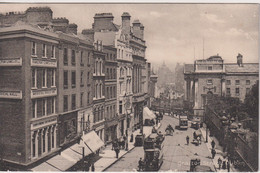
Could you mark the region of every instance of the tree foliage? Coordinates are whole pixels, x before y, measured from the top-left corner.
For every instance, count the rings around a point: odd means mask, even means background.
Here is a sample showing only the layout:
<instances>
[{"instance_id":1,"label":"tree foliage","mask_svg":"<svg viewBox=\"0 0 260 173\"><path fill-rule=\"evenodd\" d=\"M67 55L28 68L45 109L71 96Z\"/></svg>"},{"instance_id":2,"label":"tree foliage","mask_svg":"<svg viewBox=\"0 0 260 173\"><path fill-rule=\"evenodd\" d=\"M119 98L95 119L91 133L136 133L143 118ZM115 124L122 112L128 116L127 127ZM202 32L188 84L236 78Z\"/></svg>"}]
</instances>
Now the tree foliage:
<instances>
[{"instance_id":1,"label":"tree foliage","mask_svg":"<svg viewBox=\"0 0 260 173\"><path fill-rule=\"evenodd\" d=\"M259 82L257 82L257 83L253 85L249 93L247 95L246 93L245 103L244 101L246 111L249 115L252 118L258 122L259 103Z\"/></svg>"}]
</instances>

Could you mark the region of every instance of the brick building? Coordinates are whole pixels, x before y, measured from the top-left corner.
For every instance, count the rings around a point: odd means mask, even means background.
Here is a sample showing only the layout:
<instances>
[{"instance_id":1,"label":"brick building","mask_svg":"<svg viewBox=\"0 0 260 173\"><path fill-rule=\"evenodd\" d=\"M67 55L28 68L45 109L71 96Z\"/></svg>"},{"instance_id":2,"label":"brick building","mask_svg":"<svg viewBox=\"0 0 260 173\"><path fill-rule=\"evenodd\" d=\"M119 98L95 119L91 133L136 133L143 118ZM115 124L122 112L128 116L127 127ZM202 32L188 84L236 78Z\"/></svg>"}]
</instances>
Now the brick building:
<instances>
[{"instance_id":1,"label":"brick building","mask_svg":"<svg viewBox=\"0 0 260 173\"><path fill-rule=\"evenodd\" d=\"M249 92L250 88L255 84L259 77L259 63L243 63L243 57L240 53L237 57L237 63L224 63L224 60L219 56L212 56L205 60L197 60L192 64L185 64L184 68L185 90L185 102L186 107L192 109L194 113L194 115L203 116L204 112L204 108L207 103L207 100L211 98L212 95L220 96L235 97L239 98L242 101L244 101L246 93Z\"/></svg>"},{"instance_id":2,"label":"brick building","mask_svg":"<svg viewBox=\"0 0 260 173\"><path fill-rule=\"evenodd\" d=\"M52 11L49 7L39 8L28 8L24 13L10 13L0 16L1 25L0 36L0 110L1 114L0 139L0 157L11 170L31 170L38 171L51 170L55 171L60 170L64 171L73 167L82 156L82 146L76 143L79 138L86 140L92 139L100 141L93 146L89 146L94 153L104 144L95 133L90 132L93 128L97 130L98 124L102 118L102 113L93 115L93 93L95 93L95 107L100 99L105 99L102 95L104 88L104 74L102 71L102 64L105 54L101 52L96 45L94 52L93 40L81 34L77 35L77 24L70 24L66 18L52 18ZM57 165L57 160L64 162L68 162L65 167L61 165ZM72 157L76 155L78 155L73 162L69 161L67 156ZM86 155L91 154L90 150L84 146ZM92 85L98 81L100 85L97 87ZM46 163L54 163L53 167ZM95 75L93 81L93 70ZM73 146L73 150L69 149ZM60 155L56 155L59 151Z\"/></svg>"}]
</instances>

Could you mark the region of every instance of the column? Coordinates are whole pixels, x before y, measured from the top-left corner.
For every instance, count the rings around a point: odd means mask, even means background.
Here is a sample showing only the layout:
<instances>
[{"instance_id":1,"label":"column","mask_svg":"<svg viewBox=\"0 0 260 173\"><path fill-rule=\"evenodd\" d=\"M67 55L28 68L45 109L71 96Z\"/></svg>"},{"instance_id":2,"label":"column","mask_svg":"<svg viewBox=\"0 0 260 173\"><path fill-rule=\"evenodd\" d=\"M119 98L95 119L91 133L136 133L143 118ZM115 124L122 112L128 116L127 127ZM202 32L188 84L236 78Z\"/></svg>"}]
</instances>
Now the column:
<instances>
[{"instance_id":1,"label":"column","mask_svg":"<svg viewBox=\"0 0 260 173\"><path fill-rule=\"evenodd\" d=\"M226 90L225 79L221 79L222 85L222 89L221 94L223 97L226 93Z\"/></svg>"},{"instance_id":2,"label":"column","mask_svg":"<svg viewBox=\"0 0 260 173\"><path fill-rule=\"evenodd\" d=\"M38 149L39 145L38 147L39 137L39 130L37 130L35 136L35 157L38 157L39 152L38 154Z\"/></svg>"},{"instance_id":3,"label":"column","mask_svg":"<svg viewBox=\"0 0 260 173\"><path fill-rule=\"evenodd\" d=\"M189 91L190 93L189 92L190 100L194 100L195 99L193 95L193 80L190 81L190 86L188 87L190 87Z\"/></svg>"},{"instance_id":4,"label":"column","mask_svg":"<svg viewBox=\"0 0 260 173\"><path fill-rule=\"evenodd\" d=\"M194 100L195 104L194 102L194 108L198 108L198 80L195 80L195 96Z\"/></svg>"},{"instance_id":5,"label":"column","mask_svg":"<svg viewBox=\"0 0 260 173\"><path fill-rule=\"evenodd\" d=\"M50 136L50 151L52 148L52 126L49 126L48 128L48 132Z\"/></svg>"},{"instance_id":6,"label":"column","mask_svg":"<svg viewBox=\"0 0 260 173\"><path fill-rule=\"evenodd\" d=\"M54 148L56 148L56 144L57 136L57 129L55 124L53 128L54 132Z\"/></svg>"},{"instance_id":7,"label":"column","mask_svg":"<svg viewBox=\"0 0 260 173\"><path fill-rule=\"evenodd\" d=\"M187 100L187 82L185 78L184 83L184 100ZM155 86L156 88L156 83Z\"/></svg>"},{"instance_id":8,"label":"column","mask_svg":"<svg viewBox=\"0 0 260 173\"><path fill-rule=\"evenodd\" d=\"M47 128L44 129L45 137L45 152L48 152L48 133Z\"/></svg>"},{"instance_id":9,"label":"column","mask_svg":"<svg viewBox=\"0 0 260 173\"><path fill-rule=\"evenodd\" d=\"M33 155L33 140L34 138L34 140L35 142L36 140L34 136L34 131L31 131L31 160L34 156Z\"/></svg>"}]
</instances>

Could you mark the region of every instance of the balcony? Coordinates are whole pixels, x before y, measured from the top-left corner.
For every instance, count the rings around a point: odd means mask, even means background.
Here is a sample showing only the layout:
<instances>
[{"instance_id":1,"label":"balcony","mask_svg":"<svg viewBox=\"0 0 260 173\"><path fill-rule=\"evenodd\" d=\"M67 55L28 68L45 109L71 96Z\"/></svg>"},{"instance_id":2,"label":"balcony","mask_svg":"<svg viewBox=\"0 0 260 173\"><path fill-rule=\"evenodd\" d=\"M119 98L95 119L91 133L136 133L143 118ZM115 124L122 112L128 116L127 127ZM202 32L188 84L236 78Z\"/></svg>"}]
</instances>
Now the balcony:
<instances>
[{"instance_id":1,"label":"balcony","mask_svg":"<svg viewBox=\"0 0 260 173\"><path fill-rule=\"evenodd\" d=\"M54 96L58 95L57 94L57 88L45 88L47 89L37 90L31 90L31 99L40 98Z\"/></svg>"},{"instance_id":2,"label":"balcony","mask_svg":"<svg viewBox=\"0 0 260 173\"><path fill-rule=\"evenodd\" d=\"M0 91L0 98L13 99L22 99L22 91Z\"/></svg>"},{"instance_id":3,"label":"balcony","mask_svg":"<svg viewBox=\"0 0 260 173\"><path fill-rule=\"evenodd\" d=\"M57 61L42 60L40 59L31 59L31 66L36 67L49 67L56 68L57 66Z\"/></svg>"},{"instance_id":4,"label":"balcony","mask_svg":"<svg viewBox=\"0 0 260 173\"><path fill-rule=\"evenodd\" d=\"M11 59L0 59L0 66L22 66L22 58L13 58Z\"/></svg>"}]
</instances>

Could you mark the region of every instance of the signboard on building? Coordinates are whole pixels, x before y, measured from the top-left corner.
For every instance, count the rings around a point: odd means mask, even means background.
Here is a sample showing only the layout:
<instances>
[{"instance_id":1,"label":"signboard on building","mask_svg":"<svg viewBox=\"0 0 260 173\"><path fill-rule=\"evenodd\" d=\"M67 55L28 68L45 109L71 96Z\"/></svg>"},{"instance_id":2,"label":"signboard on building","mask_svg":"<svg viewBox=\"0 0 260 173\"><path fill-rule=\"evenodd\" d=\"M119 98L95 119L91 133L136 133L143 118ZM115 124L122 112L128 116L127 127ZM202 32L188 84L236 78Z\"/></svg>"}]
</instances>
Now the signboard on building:
<instances>
[{"instance_id":1,"label":"signboard on building","mask_svg":"<svg viewBox=\"0 0 260 173\"><path fill-rule=\"evenodd\" d=\"M57 89L55 88L50 88L52 89L44 90L31 90L31 97L32 99L37 98L48 97L52 96L56 96L57 94Z\"/></svg>"},{"instance_id":2,"label":"signboard on building","mask_svg":"<svg viewBox=\"0 0 260 173\"><path fill-rule=\"evenodd\" d=\"M22 91L0 91L0 98L17 99L22 99Z\"/></svg>"},{"instance_id":3,"label":"signboard on building","mask_svg":"<svg viewBox=\"0 0 260 173\"><path fill-rule=\"evenodd\" d=\"M50 61L38 59L33 59L32 57L31 62L31 66L42 67L57 67L57 61Z\"/></svg>"},{"instance_id":4,"label":"signboard on building","mask_svg":"<svg viewBox=\"0 0 260 173\"><path fill-rule=\"evenodd\" d=\"M57 117L52 117L54 118L50 118L37 121L32 123L31 126L31 130L37 129L40 128L54 124L58 123L57 122Z\"/></svg>"},{"instance_id":5,"label":"signboard on building","mask_svg":"<svg viewBox=\"0 0 260 173\"><path fill-rule=\"evenodd\" d=\"M22 66L22 58L14 58L12 59L0 59L0 66Z\"/></svg>"}]
</instances>

